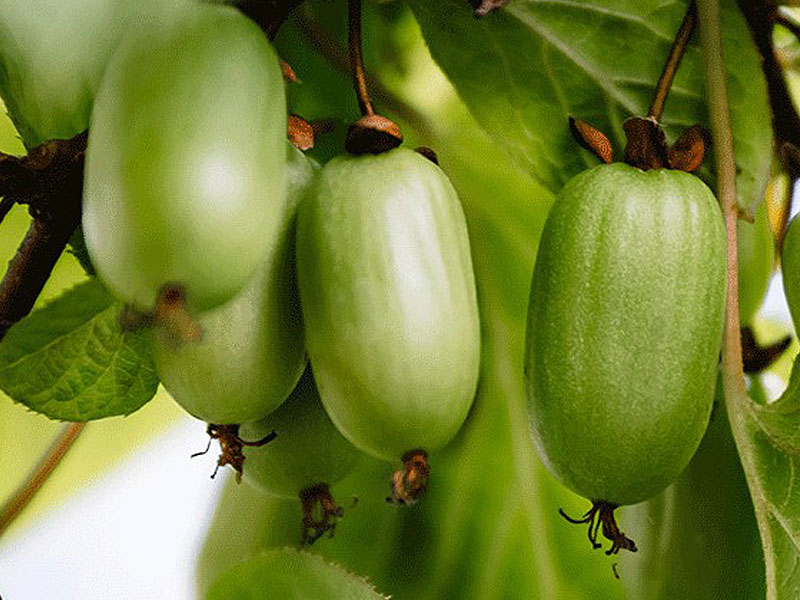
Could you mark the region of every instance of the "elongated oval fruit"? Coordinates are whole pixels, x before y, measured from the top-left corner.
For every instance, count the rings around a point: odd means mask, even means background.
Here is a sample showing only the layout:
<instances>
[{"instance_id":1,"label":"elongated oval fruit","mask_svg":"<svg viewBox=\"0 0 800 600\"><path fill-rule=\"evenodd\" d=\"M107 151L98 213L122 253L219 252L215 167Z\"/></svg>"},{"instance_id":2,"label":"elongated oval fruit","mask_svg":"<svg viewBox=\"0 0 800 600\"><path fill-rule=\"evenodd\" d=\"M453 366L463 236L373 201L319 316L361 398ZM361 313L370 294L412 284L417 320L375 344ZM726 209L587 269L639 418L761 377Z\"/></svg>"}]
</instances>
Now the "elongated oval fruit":
<instances>
[{"instance_id":1,"label":"elongated oval fruit","mask_svg":"<svg viewBox=\"0 0 800 600\"><path fill-rule=\"evenodd\" d=\"M237 424L262 418L274 410L289 394L299 378L306 362L302 320L296 284L294 253L295 222L298 203L311 186L316 169L302 153L284 142L288 157L286 206L280 221L281 228L261 265L242 291L224 305L200 314L197 321L204 334L201 341L176 344L162 331L154 331L153 342L156 370L164 386L181 406L195 417L214 424Z\"/></svg>"},{"instance_id":2,"label":"elongated oval fruit","mask_svg":"<svg viewBox=\"0 0 800 600\"><path fill-rule=\"evenodd\" d=\"M648 499L671 483L690 461L706 429L712 403L726 299L726 238L722 217L713 194L700 180L684 172L657 170L644 172L621 163L596 167L573 178L559 194L542 233L531 289L525 363L526 384L534 440L548 468L567 487L607 509ZM619 534L611 551L617 551L625 536ZM610 513L596 515L606 525Z\"/></svg>"},{"instance_id":3,"label":"elongated oval fruit","mask_svg":"<svg viewBox=\"0 0 800 600\"><path fill-rule=\"evenodd\" d=\"M275 240L283 208L286 122L284 87L276 55L260 29L234 8L200 3L186 6L129 33L115 53L105 73L94 106L88 143L83 219L87 248L100 277L119 297L144 309L152 308L163 285L182 287L188 307L195 310L207 310L229 299L242 288Z\"/></svg>"},{"instance_id":4,"label":"elongated oval fruit","mask_svg":"<svg viewBox=\"0 0 800 600\"><path fill-rule=\"evenodd\" d=\"M330 420L322 405L310 367L304 374L291 394L279 408L261 420L244 423L240 426L239 435L244 440L261 440L274 430L278 435L271 443L258 447L247 447L243 449L246 461L244 479L268 494L283 498L296 499L301 490L321 484L333 485L350 472L362 453L343 437Z\"/></svg>"},{"instance_id":5,"label":"elongated oval fruit","mask_svg":"<svg viewBox=\"0 0 800 600\"><path fill-rule=\"evenodd\" d=\"M740 319L742 326L750 325L762 303L768 287L775 261L774 240L768 216L766 202L762 201L758 206L755 213L755 219L752 224L740 219L737 225L738 269L739 291L738 290Z\"/></svg>"},{"instance_id":6,"label":"elongated oval fruit","mask_svg":"<svg viewBox=\"0 0 800 600\"><path fill-rule=\"evenodd\" d=\"M95 93L111 55L126 31L151 18L156 18L182 4L186 0L140 0L133 2L126 0L0 0L0 94L21 137L29 148L55 138L69 138L87 129Z\"/></svg>"},{"instance_id":7,"label":"elongated oval fruit","mask_svg":"<svg viewBox=\"0 0 800 600\"><path fill-rule=\"evenodd\" d=\"M431 451L448 444L463 423L474 397L479 368L480 336L476 294L466 224L458 196L440 168L411 150L397 149L378 155L335 158L323 168L314 194L301 204L298 219L297 248L298 276L309 354L325 408L338 428L357 447L374 456L390 461L413 449Z\"/></svg>"},{"instance_id":8,"label":"elongated oval fruit","mask_svg":"<svg viewBox=\"0 0 800 600\"><path fill-rule=\"evenodd\" d=\"M781 269L785 296L791 313L793 323L797 327L800 322L800 218L796 215L789 224L783 241L781 253Z\"/></svg>"},{"instance_id":9,"label":"elongated oval fruit","mask_svg":"<svg viewBox=\"0 0 800 600\"><path fill-rule=\"evenodd\" d=\"M363 454L345 439L330 420L319 397L311 370L308 368L290 396L277 410L261 420L242 424L238 433L243 440L263 440L274 431L278 436L270 443L259 446L245 446L243 450L245 461L243 472L244 479L270 495L291 499L300 499L303 511L303 537L306 542L312 542L328 531L332 533L338 518L342 516L342 508L336 505L329 488L349 473Z\"/></svg>"}]
</instances>

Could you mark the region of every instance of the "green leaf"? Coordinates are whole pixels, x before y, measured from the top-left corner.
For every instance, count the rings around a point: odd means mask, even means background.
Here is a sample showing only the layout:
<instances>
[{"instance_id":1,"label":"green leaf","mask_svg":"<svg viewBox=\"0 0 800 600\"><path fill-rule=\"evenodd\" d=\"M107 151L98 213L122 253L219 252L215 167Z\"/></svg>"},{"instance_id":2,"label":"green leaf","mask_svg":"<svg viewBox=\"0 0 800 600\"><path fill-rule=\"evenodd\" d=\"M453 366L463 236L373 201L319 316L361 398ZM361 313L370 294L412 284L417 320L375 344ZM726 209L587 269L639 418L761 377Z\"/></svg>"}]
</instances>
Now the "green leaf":
<instances>
[{"instance_id":1,"label":"green leaf","mask_svg":"<svg viewBox=\"0 0 800 600\"><path fill-rule=\"evenodd\" d=\"M761 404L746 398L740 415L746 439L740 441L740 454L748 472L750 487L756 512L759 518L767 571L768 598L797 598L800 594L800 481L796 478L800 468L800 361L796 358L787 388L781 397L771 403Z\"/></svg>"},{"instance_id":2,"label":"green leaf","mask_svg":"<svg viewBox=\"0 0 800 600\"><path fill-rule=\"evenodd\" d=\"M208 600L253 600L267 598L286 600L308 600L317 599L338 600L387 600L365 580L356 576L333 564L328 563L318 556L288 548L266 552L242 564L237 565L218 578L209 591Z\"/></svg>"},{"instance_id":3,"label":"green leaf","mask_svg":"<svg viewBox=\"0 0 800 600\"><path fill-rule=\"evenodd\" d=\"M626 118L647 113L655 85L686 8L686 2L657 0L517 0L477 21L464 0L409 0L433 55L457 89L477 121L524 167L552 191L558 191L569 178L597 161L573 141L566 125L569 116L584 119L608 134L614 144L616 157L621 160L624 143L622 124ZM771 157L771 119L760 61L746 25L733 0L727 0L724 13L725 47L735 140L740 205L750 207L761 198L767 182ZM673 84L662 121L669 141L674 141L683 129L695 123L709 123L704 97L704 70L699 44L689 47Z\"/></svg>"},{"instance_id":4,"label":"green leaf","mask_svg":"<svg viewBox=\"0 0 800 600\"><path fill-rule=\"evenodd\" d=\"M123 332L119 322L121 307L97 280L89 280L71 289L12 328L0 345L0 388L14 400L51 418L69 421L85 421L132 413L152 398L156 391L158 380L153 367L146 334L139 332Z\"/></svg>"}]
</instances>

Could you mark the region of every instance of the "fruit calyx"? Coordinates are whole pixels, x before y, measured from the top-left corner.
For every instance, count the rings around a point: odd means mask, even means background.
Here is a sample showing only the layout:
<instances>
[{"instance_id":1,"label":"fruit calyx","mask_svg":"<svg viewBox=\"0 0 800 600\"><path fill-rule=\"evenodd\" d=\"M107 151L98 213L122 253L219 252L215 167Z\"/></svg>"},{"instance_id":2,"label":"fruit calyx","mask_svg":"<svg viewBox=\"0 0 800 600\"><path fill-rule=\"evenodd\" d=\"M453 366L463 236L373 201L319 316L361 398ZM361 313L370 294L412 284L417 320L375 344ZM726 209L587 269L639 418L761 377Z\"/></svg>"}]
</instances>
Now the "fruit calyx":
<instances>
[{"instance_id":1,"label":"fruit calyx","mask_svg":"<svg viewBox=\"0 0 800 600\"><path fill-rule=\"evenodd\" d=\"M379 154L396 148L402 143L403 137L398 125L389 119L378 114L366 114L349 126L345 142L345 148L352 155L373 154Z\"/></svg>"},{"instance_id":2,"label":"fruit calyx","mask_svg":"<svg viewBox=\"0 0 800 600\"><path fill-rule=\"evenodd\" d=\"M132 305L126 305L120 317L120 323L123 331L134 331L150 327L158 327L158 333L167 345L174 349L180 348L183 344L200 342L203 337L203 331L186 306L186 292L184 286L177 284L166 284L161 288L157 297L154 309L150 311L143 311Z\"/></svg>"},{"instance_id":3,"label":"fruit calyx","mask_svg":"<svg viewBox=\"0 0 800 600\"><path fill-rule=\"evenodd\" d=\"M210 477L214 479L219 469L229 464L236 472L236 483L241 483L245 457L242 450L243 446L259 447L269 443L277 437L277 433L272 431L261 439L252 442L243 440L238 436L239 424L218 424L208 423L207 432L209 439L208 446L204 451L192 454L191 459L208 453L212 440L218 439L220 447L220 454L214 471Z\"/></svg>"},{"instance_id":4,"label":"fruit calyx","mask_svg":"<svg viewBox=\"0 0 800 600\"><path fill-rule=\"evenodd\" d=\"M343 517L343 508L335 503L327 483L320 483L304 489L300 491L299 495L302 506L302 522L301 545L311 545L328 532L329 537L333 537L337 521ZM315 508L319 505L318 518L315 514Z\"/></svg>"},{"instance_id":5,"label":"fruit calyx","mask_svg":"<svg viewBox=\"0 0 800 600\"><path fill-rule=\"evenodd\" d=\"M482 17L495 10L507 4L509 0L470 0L470 4L472 5L473 11L476 17Z\"/></svg>"},{"instance_id":6,"label":"fruit calyx","mask_svg":"<svg viewBox=\"0 0 800 600\"><path fill-rule=\"evenodd\" d=\"M617 504L601 501L592 501L592 508L579 519L574 519L565 514L563 510L559 509L560 515L571 524L588 524L588 538L594 549L602 548L601 544L597 542L597 535L602 525L602 535L612 543L611 547L606 551L606 555L613 555L624 549L633 552L638 552L634 541L621 532L617 524L613 513L618 508Z\"/></svg>"},{"instance_id":7,"label":"fruit calyx","mask_svg":"<svg viewBox=\"0 0 800 600\"><path fill-rule=\"evenodd\" d=\"M708 134L701 126L695 125L686 129L671 147L668 147L664 133L659 124L653 117L631 117L623 125L627 140L625 151L625 162L630 165L645 170L659 169L664 168L694 173L701 165L710 141ZM612 146L608 138L603 132L584 121L569 117L569 127L578 144L595 154L603 163L610 164L613 160Z\"/></svg>"},{"instance_id":8,"label":"fruit calyx","mask_svg":"<svg viewBox=\"0 0 800 600\"><path fill-rule=\"evenodd\" d=\"M345 144L346 150L352 155L379 154L398 147L403 142L403 136L397 124L385 117L375 113L369 94L363 60L361 32L361 0L348 0L348 37L350 68L361 114L360 118L348 128Z\"/></svg>"},{"instance_id":9,"label":"fruit calyx","mask_svg":"<svg viewBox=\"0 0 800 600\"><path fill-rule=\"evenodd\" d=\"M297 115L291 114L288 117L288 139L291 144L299 150L304 151L311 150L314 146L314 141L315 133L313 127L308 121Z\"/></svg>"},{"instance_id":10,"label":"fruit calyx","mask_svg":"<svg viewBox=\"0 0 800 600\"><path fill-rule=\"evenodd\" d=\"M393 473L391 484L392 495L385 500L390 503L401 505L412 505L419 501L427 487L430 470L427 454L423 449L415 449L404 454L402 458L403 467Z\"/></svg>"}]
</instances>

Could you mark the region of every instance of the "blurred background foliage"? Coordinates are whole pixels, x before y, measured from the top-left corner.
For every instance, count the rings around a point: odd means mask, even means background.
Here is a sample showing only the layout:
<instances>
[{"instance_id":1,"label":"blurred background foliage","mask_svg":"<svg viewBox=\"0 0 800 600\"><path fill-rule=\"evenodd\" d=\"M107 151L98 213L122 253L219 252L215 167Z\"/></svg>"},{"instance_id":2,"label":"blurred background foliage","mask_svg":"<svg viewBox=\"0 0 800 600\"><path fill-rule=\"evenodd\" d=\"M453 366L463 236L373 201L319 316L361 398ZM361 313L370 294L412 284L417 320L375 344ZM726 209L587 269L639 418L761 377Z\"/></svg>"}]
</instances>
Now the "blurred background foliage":
<instances>
[{"instance_id":1,"label":"blurred background foliage","mask_svg":"<svg viewBox=\"0 0 800 600\"><path fill-rule=\"evenodd\" d=\"M556 483L542 466L530 441L522 380L522 359L528 290L538 239L553 196L480 127L431 57L412 11L401 2L366 2L364 24L367 67L380 84L372 88L377 109L400 122L408 146L431 145L463 199L469 225L482 316L484 349L479 395L466 425L452 445L432 456L432 485L423 503L401 510L385 504L391 465L370 460L332 490L346 511L333 539L321 539L311 550L365 577L394 598L543 598L609 600L620 598L755 598L763 596L763 562L750 500L723 410L718 408L700 452L680 480L654 500L619 512L620 525L640 546L639 554L610 558L592 551L583 528L568 526L558 515L558 507L575 516L585 511L589 504ZM308 1L282 29L276 46L303 82L287 87L291 111L311 120L329 120L333 130L319 138L311 155L322 162L343 151L344 124L357 116L357 106L345 71L343 2ZM229 477L198 561L198 589L201 593L227 569L267 548L299 544L299 503L272 499ZM75 448L2 542L10 545L31 521L95 479L180 418L180 411L161 390L155 400L133 415L89 424ZM0 495L10 495L62 426L4 399L0 403L0 429L4 442L0 454ZM44 302L85 277L74 256L64 255L39 302ZM28 224L26 209L17 206L2 225L0 256L11 257ZM0 151L20 153L24 150L9 120L1 119ZM775 338L786 331L781 325L757 323L760 333ZM782 376L788 375L789 358L778 365Z\"/></svg>"}]
</instances>

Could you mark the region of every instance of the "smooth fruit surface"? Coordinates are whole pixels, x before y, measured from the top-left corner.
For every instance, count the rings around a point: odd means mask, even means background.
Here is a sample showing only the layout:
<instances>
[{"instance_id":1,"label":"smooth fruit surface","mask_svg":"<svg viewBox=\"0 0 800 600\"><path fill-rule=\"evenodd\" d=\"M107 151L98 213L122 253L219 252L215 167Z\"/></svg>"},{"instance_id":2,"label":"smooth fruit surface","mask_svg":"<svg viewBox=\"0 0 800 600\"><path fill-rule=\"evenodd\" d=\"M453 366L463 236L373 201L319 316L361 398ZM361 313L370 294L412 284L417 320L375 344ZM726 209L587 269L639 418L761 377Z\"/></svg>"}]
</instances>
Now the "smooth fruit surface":
<instances>
[{"instance_id":1,"label":"smooth fruit surface","mask_svg":"<svg viewBox=\"0 0 800 600\"><path fill-rule=\"evenodd\" d=\"M157 371L163 384L177 402L192 415L209 423L236 424L265 417L288 396L299 377L306 362L301 313L296 285L294 251L294 228L298 202L311 186L316 168L300 151L286 144L288 152L288 178L285 211L281 221L281 229L261 266L245 288L230 301L199 316L198 323L204 332L202 341L185 343L178 346L154 331L154 353Z\"/></svg>"},{"instance_id":2,"label":"smooth fruit surface","mask_svg":"<svg viewBox=\"0 0 800 600\"><path fill-rule=\"evenodd\" d=\"M96 99L88 142L83 221L87 247L100 277L123 299L145 309L151 308L162 285L183 285L190 308L202 310L221 304L241 289L274 241L283 207L286 123L284 84L275 53L256 24L231 7L193 4L129 34L111 59Z\"/></svg>"},{"instance_id":3,"label":"smooth fruit surface","mask_svg":"<svg viewBox=\"0 0 800 600\"><path fill-rule=\"evenodd\" d=\"M622 164L602 165L578 175L559 193L542 235L531 287L525 362L526 384L534 439L548 468L569 488L588 499L628 505L650 497L671 483L690 461L705 431L712 403L725 306L726 280L726 238L721 214L712 192L698 179L683 172L659 170L644 172Z\"/></svg>"},{"instance_id":4,"label":"smooth fruit surface","mask_svg":"<svg viewBox=\"0 0 800 600\"><path fill-rule=\"evenodd\" d=\"M297 240L298 274L309 354L325 408L338 428L354 445L377 457L395 461L409 449L435 450L448 442L462 425L474 397L479 368L480 336L476 293L466 224L458 196L441 169L412 150L398 149L379 155L335 158L323 168L315 192L299 208Z\"/></svg>"},{"instance_id":5,"label":"smooth fruit surface","mask_svg":"<svg viewBox=\"0 0 800 600\"><path fill-rule=\"evenodd\" d=\"M70 138L88 127L93 100L106 66L115 48L128 29L183 4L187 0L139 0L133 3L126 0L0 0L0 93L11 117L26 145L31 147L53 138Z\"/></svg>"},{"instance_id":6,"label":"smooth fruit surface","mask_svg":"<svg viewBox=\"0 0 800 600\"><path fill-rule=\"evenodd\" d=\"M800 320L800 219L796 215L789 224L783 242L781 254L781 269L785 296L792 316L792 320L796 327Z\"/></svg>"},{"instance_id":7,"label":"smooth fruit surface","mask_svg":"<svg viewBox=\"0 0 800 600\"><path fill-rule=\"evenodd\" d=\"M264 446L256 447L245 446L243 450L245 457L244 479L265 492L278 497L296 499L301 490L323 483L331 485L337 482L350 472L362 454L342 436L327 416L317 392L311 371L308 367L293 392L279 408L262 420L242 424L239 431L240 437L245 440L260 440L274 430L279 436Z\"/></svg>"},{"instance_id":8,"label":"smooth fruit surface","mask_svg":"<svg viewBox=\"0 0 800 600\"><path fill-rule=\"evenodd\" d=\"M737 222L737 233L740 321L743 326L751 324L755 315L760 307L766 294L773 268L775 259L774 241L767 210L766 202L762 201L757 207L753 224L741 219Z\"/></svg>"}]
</instances>

